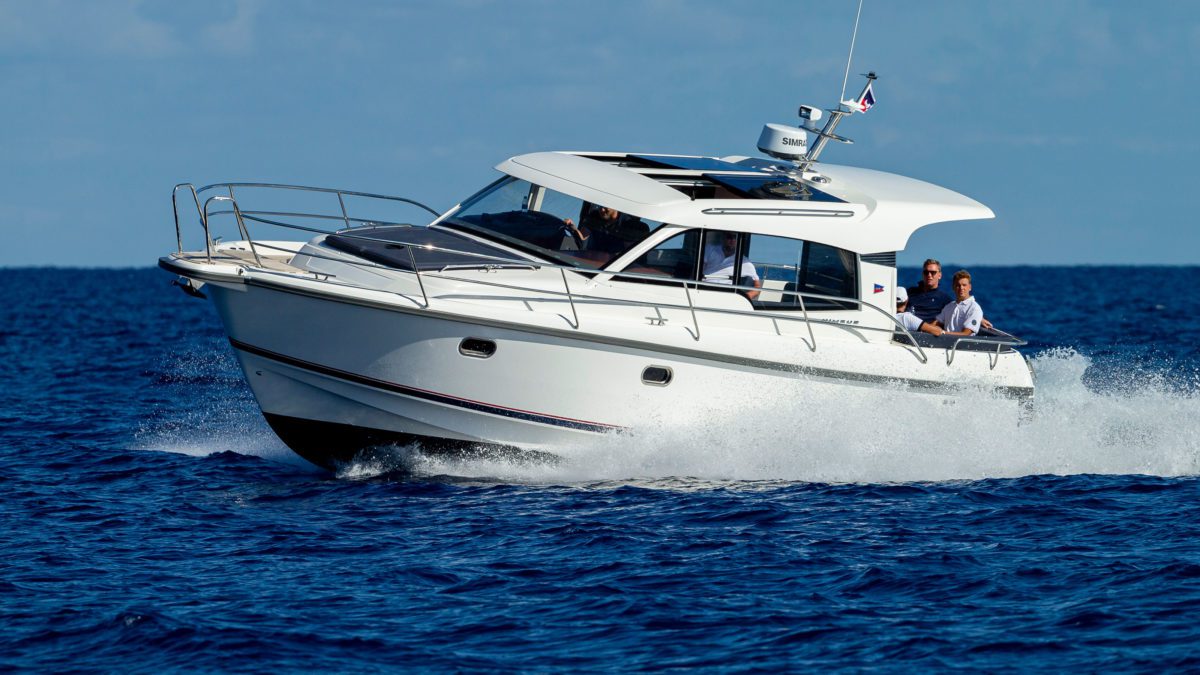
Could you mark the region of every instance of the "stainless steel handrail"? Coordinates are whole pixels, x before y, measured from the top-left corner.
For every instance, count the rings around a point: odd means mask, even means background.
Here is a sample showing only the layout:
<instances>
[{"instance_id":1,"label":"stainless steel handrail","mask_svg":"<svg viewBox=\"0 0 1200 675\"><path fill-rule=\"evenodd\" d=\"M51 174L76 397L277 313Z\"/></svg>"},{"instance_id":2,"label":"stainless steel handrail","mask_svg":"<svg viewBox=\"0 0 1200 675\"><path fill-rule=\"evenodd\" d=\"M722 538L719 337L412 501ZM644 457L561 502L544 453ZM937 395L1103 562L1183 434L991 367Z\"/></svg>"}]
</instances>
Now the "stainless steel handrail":
<instances>
[{"instance_id":1,"label":"stainless steel handrail","mask_svg":"<svg viewBox=\"0 0 1200 675\"><path fill-rule=\"evenodd\" d=\"M206 258L208 263L212 264L212 242L209 223L209 205L214 201L227 198L215 195L205 200L201 214L201 221L205 236Z\"/></svg>"},{"instance_id":2,"label":"stainless steel handrail","mask_svg":"<svg viewBox=\"0 0 1200 675\"><path fill-rule=\"evenodd\" d=\"M1025 346L1029 342L994 327L988 330L999 333L1013 341L1001 343L977 337L961 337L955 340L947 354L947 365L952 365L959 344L965 343L996 344L996 360L992 361L989 357L989 370L994 369L999 361L999 357L1004 347L1014 347Z\"/></svg>"},{"instance_id":3,"label":"stainless steel handrail","mask_svg":"<svg viewBox=\"0 0 1200 675\"><path fill-rule=\"evenodd\" d=\"M284 223L261 217L264 216L293 217L320 220L330 220L343 221L368 226L412 226L412 223L405 223L375 219L358 218L353 216L344 217L340 215L315 214L303 212L248 210L242 210L243 216L262 223L287 227L300 227L292 223ZM224 215L231 215L233 210L214 210L211 214L217 216ZM352 229L357 226L352 224L346 226ZM316 232L327 233L323 230L312 230Z\"/></svg>"},{"instance_id":4,"label":"stainless steel handrail","mask_svg":"<svg viewBox=\"0 0 1200 675\"><path fill-rule=\"evenodd\" d=\"M195 186L190 183L182 183L175 185L172 191L172 202L175 226L177 237L177 245L179 254L183 252L182 237L177 204L177 193L179 189L185 187L189 188L193 197L197 210L198 214L202 213L197 192Z\"/></svg>"},{"instance_id":5,"label":"stainless steel handrail","mask_svg":"<svg viewBox=\"0 0 1200 675\"><path fill-rule=\"evenodd\" d=\"M227 201L232 202L234 215L238 223L240 234L244 237L258 266L263 267L262 261L257 251L256 246L247 229L239 211L235 200L232 196L214 195L205 201L202 213L202 221L204 229L206 246L206 259L211 265L212 259L212 249L213 243L210 235L209 220L209 206L212 202Z\"/></svg>"},{"instance_id":6,"label":"stainless steel handrail","mask_svg":"<svg viewBox=\"0 0 1200 675\"><path fill-rule=\"evenodd\" d=\"M229 189L229 196L233 209L235 217L239 225L239 227L249 246L252 254L259 267L262 267L262 262L259 256L253 240L249 233L249 231L233 193L232 186Z\"/></svg>"},{"instance_id":7,"label":"stainless steel handrail","mask_svg":"<svg viewBox=\"0 0 1200 675\"><path fill-rule=\"evenodd\" d=\"M172 191L172 207L177 236L177 252L183 253L182 229L179 223L177 192L184 188L190 189L206 240L206 250L211 258L211 235L208 220L208 215L219 215L233 211L220 211L210 214L208 210L209 198L201 206L201 195L214 190L224 189L229 197L234 198L233 188L256 188L310 192L332 194L337 197L341 216L336 218L344 222L348 228L351 222L366 223L393 224L357 218L350 215L346 207L344 197L351 196L391 201L408 204L421 208L436 217L442 214L424 203L409 198L357 191L288 184L248 182L229 182L207 185L197 189L192 183L182 183L175 185ZM246 215L274 215L323 219L332 217L327 214L245 211L240 216L235 213L240 229L244 229L244 219ZM299 229L305 229L291 223L270 222L270 224ZM320 230L308 230L316 232L324 232Z\"/></svg>"},{"instance_id":8,"label":"stainless steel handrail","mask_svg":"<svg viewBox=\"0 0 1200 675\"><path fill-rule=\"evenodd\" d=\"M659 301L629 300L598 296L574 294L574 298L601 301L606 303L672 309L687 310L691 312L695 331L694 338L699 341L699 328L696 311L719 314L804 322L807 326L813 343L809 351L816 351L812 323L819 323L835 326L843 326L838 323L809 318L806 312L800 317L724 308L696 306L689 291L691 286L702 286L718 291L739 290L758 290L754 287L671 279L683 288L688 298L688 305L681 305ZM509 290L526 291L545 295L566 296L567 294L546 289L521 286L441 274L436 274L437 278ZM809 298L870 305L852 299L790 291L786 293ZM895 319L893 315L889 315L897 326L910 338L911 344L905 344L915 348L922 363L928 363L928 358L923 349ZM663 277L633 273L611 273L605 274L667 282ZM872 326L855 325L846 327L859 330L894 333L895 327L881 328ZM546 264L547 269L580 271L576 268ZM346 260L336 259L340 262L351 262Z\"/></svg>"},{"instance_id":9,"label":"stainless steel handrail","mask_svg":"<svg viewBox=\"0 0 1200 675\"><path fill-rule=\"evenodd\" d=\"M422 294L424 306L427 309L430 305L429 299L417 264L412 250L413 246L405 246L413 269L413 272L415 276Z\"/></svg>"},{"instance_id":10,"label":"stainless steel handrail","mask_svg":"<svg viewBox=\"0 0 1200 675\"><path fill-rule=\"evenodd\" d=\"M559 268L562 279L574 321L572 327L579 330L580 324L578 315L574 301L565 271L565 269Z\"/></svg>"},{"instance_id":11,"label":"stainless steel handrail","mask_svg":"<svg viewBox=\"0 0 1200 675\"><path fill-rule=\"evenodd\" d=\"M687 308L693 317L694 339L700 340L700 330L696 310L714 313L763 317L762 313L716 308L696 307L690 292L691 286L721 290L762 291L757 287L667 278L662 276L628 272L612 272L600 270L582 270L578 267L539 262L540 267L560 270L565 278L565 270L577 273L588 271L613 277L639 279L683 286L688 302ZM859 307L868 307L887 316L895 327L888 329L879 329L868 326L855 326L859 329L895 331L897 327L908 337L922 363L928 363L928 356L912 336L894 316L879 308L857 299L825 295L772 289L779 293L799 297L803 319L771 314L772 318L805 322L810 338L810 352L817 349L812 323L821 321L809 317L804 298L854 304ZM536 289L438 274L441 278L512 290L521 290L566 296L571 304L575 330L580 327L578 315L569 286L566 293L558 293L545 289ZM342 232L341 236L398 245L409 250L410 263L421 290L425 308L429 308L429 300L419 269L411 252L412 246L368 236L354 232ZM529 265L529 261L469 252L429 245L421 245L426 250L445 252L497 262ZM608 298L588 297L594 299L643 306L653 306L682 309L684 307L663 303L617 300ZM334 233L281 222L276 224L282 227L326 234ZM328 258L343 263L360 265L360 263L339 258ZM366 266L396 270L385 266L367 264Z\"/></svg>"},{"instance_id":12,"label":"stainless steel handrail","mask_svg":"<svg viewBox=\"0 0 1200 675\"><path fill-rule=\"evenodd\" d=\"M838 303L851 303L859 307L867 307L886 316L895 328L879 329L868 326L854 326L858 329L895 331L897 327L903 332L918 351L923 363L928 362L928 357L912 335L896 318L894 314L858 299L779 289L771 289L782 294L796 296L800 302L803 320L772 313L769 317L795 321L800 320L807 324L812 343L811 352L816 350L815 335L812 330L811 323L828 323L810 318L804 299L822 300ZM696 334L700 335L695 313L697 309L689 292L692 286L721 291L736 290L751 292L763 290L758 287L689 280L682 280L655 275L631 272L616 272L600 270L582 270L577 267L539 262L540 267L577 272L589 272L619 278L630 278L682 286L688 298L688 309L692 313ZM421 245L423 249L457 254L515 264L528 263L524 261L462 251L429 245ZM544 289L536 289L438 274L442 278L510 289L555 293ZM699 307L699 311L757 316L766 316L759 311L749 312L719 308ZM609 298L580 296L612 302L668 307L682 309L682 307L660 303L616 300ZM345 236L371 241L397 243L355 233L341 233Z\"/></svg>"},{"instance_id":13,"label":"stainless steel handrail","mask_svg":"<svg viewBox=\"0 0 1200 675\"><path fill-rule=\"evenodd\" d=\"M442 214L422 202L409 198L333 188L327 188L289 184L283 184L248 182L231 182L229 183L217 183L201 187L197 192L202 193L212 189L238 187L265 188L304 191L379 199L407 203L422 208L436 217Z\"/></svg>"},{"instance_id":14,"label":"stainless steel handrail","mask_svg":"<svg viewBox=\"0 0 1200 675\"><path fill-rule=\"evenodd\" d=\"M772 318L804 322L809 334L810 352L818 349L812 323L834 323L811 318L805 299L854 304L858 308L868 307L888 318L894 327L886 329L869 326L853 326L860 330L900 332L908 338L908 346L914 347L922 363L928 363L928 357L911 333L898 321L893 313L858 299L779 289L769 289L775 293L797 297L802 319L775 313L768 314L723 308L697 307L691 293L692 287L751 292L763 292L760 287L685 280L632 272L615 272L539 261L533 266L561 270L565 292L510 285L433 273L437 277L487 286L564 296L570 305L575 330L581 327L575 298L663 308L686 309L692 317L695 340L701 339L697 311ZM182 187L189 187L196 196L210 189L224 188L230 195L210 197L199 210L206 241L206 260L211 263L213 245L210 234L209 216L234 214L259 268L263 267L256 246L295 252L266 244L255 244L247 231L246 220L302 231L323 234L335 234L328 231L260 217L266 215L341 220L352 230L351 222L374 222L348 216L342 195L386 199L416 205L436 215L436 211L418 202L406 198L326 188L266 183L219 183L196 189L190 184L178 184L171 195L176 217L177 237L180 253L182 249L175 192ZM638 279L683 287L687 305L635 300L623 300L584 295L571 291L565 271L603 275L607 278ZM233 195L234 187L251 187L289 189L338 195L342 216L290 212L242 211ZM412 249L413 245L375 238L355 232L340 232L343 236L395 245L407 249L412 270L422 294L424 309L430 306L429 297ZM512 264L529 267L532 261L463 251L423 244L423 249L482 259L492 264ZM997 356L1005 346L1021 346L1028 343L1002 331L997 331L1011 340L1003 342L974 338L960 338L951 348L948 359L951 365L959 342L977 342L997 345ZM308 250L305 255L358 266L397 270L387 266L317 255ZM212 201L231 201L232 209L228 211L209 211Z\"/></svg>"},{"instance_id":15,"label":"stainless steel handrail","mask_svg":"<svg viewBox=\"0 0 1200 675\"><path fill-rule=\"evenodd\" d=\"M572 310L572 327L578 329L580 325L576 303L576 299L601 301L607 303L670 309L687 310L693 319L693 338L699 341L700 329L696 311L721 314L804 322L811 340L810 351L817 351L813 323L826 323L836 326L841 324L810 318L804 302L804 298L869 307L889 318L895 324L891 329L857 325L852 328L859 330L895 332L897 326L910 341L905 346L914 347L922 363L928 363L928 356L910 332L897 321L894 315L861 300L828 295L773 289L782 294L798 296L802 311L801 318L784 315L722 308L696 306L691 293L692 286L721 291L735 290L748 291L762 290L758 287L673 279L643 273L588 270L546 262L533 264L529 261L427 245L419 245L421 249L453 253L488 261L478 267L492 267L497 263L535 269L558 269L564 280L565 292L448 275L442 271L421 273L412 252L418 246L370 237L343 231L342 236L392 244L405 249L422 294L423 308L429 308L430 302L422 277L431 274L439 278L495 288L530 292L567 298ZM571 290L566 281L565 271L601 273L612 277L638 279L681 286L685 293L688 304L682 305L659 301L629 300L582 294ZM408 271L393 267L339 257L325 256L307 250L303 255L313 258L396 272ZM961 342L977 342L997 345L997 354L1005 347L1026 345L1026 341L994 328L1012 341L1002 342L976 338L960 338ZM294 250L259 242L259 247L295 254ZM362 288L358 285L336 282L340 285Z\"/></svg>"}]
</instances>

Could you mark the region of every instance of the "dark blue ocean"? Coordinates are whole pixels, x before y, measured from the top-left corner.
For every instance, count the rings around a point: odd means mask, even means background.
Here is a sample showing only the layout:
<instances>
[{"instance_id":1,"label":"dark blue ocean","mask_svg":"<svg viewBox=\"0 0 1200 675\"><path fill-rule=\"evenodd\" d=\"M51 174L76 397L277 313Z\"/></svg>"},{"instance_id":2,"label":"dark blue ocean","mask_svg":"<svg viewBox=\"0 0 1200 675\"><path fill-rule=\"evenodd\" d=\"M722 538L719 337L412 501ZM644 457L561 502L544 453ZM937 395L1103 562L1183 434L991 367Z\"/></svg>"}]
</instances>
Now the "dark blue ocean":
<instances>
[{"instance_id":1,"label":"dark blue ocean","mask_svg":"<svg viewBox=\"0 0 1200 675\"><path fill-rule=\"evenodd\" d=\"M391 459L329 475L298 460L270 433L245 385L210 302L188 298L159 270L0 269L0 670L91 671L480 671L775 670L1200 671L1200 293L1200 268L975 268L975 294L995 324L1028 339L1038 377L1037 414L1021 427L995 419L987 402L962 401L932 419L908 414L905 396L815 410L774 401L767 412L796 420L788 434L754 434L754 417L736 430L610 439L565 467L502 459L424 457L418 449L397 449Z\"/></svg>"}]
</instances>

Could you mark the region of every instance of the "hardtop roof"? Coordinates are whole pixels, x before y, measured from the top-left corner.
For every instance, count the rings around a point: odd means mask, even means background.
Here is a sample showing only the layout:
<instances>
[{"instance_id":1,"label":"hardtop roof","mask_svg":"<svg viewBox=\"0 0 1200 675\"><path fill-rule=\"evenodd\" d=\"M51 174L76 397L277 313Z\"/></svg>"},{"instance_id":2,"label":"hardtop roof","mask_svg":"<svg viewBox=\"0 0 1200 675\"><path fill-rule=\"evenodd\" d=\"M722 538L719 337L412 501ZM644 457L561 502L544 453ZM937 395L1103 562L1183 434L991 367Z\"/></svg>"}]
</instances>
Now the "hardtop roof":
<instances>
[{"instance_id":1,"label":"hardtop roof","mask_svg":"<svg viewBox=\"0 0 1200 675\"><path fill-rule=\"evenodd\" d=\"M770 198L777 193L768 190L755 193L737 189L736 182L751 178L779 182L782 176L768 167L779 164L767 160L617 152L540 152L512 157L495 168L514 177L648 219L685 226L742 230L801 237L861 252L893 251L903 249L912 233L924 225L945 221L993 218L991 209L968 197L933 184L895 174L847 166L818 164L818 172L829 181L819 184L806 181L800 184L807 190L831 199ZM671 184L706 181L732 188L721 192L721 198L694 198Z\"/></svg>"}]
</instances>

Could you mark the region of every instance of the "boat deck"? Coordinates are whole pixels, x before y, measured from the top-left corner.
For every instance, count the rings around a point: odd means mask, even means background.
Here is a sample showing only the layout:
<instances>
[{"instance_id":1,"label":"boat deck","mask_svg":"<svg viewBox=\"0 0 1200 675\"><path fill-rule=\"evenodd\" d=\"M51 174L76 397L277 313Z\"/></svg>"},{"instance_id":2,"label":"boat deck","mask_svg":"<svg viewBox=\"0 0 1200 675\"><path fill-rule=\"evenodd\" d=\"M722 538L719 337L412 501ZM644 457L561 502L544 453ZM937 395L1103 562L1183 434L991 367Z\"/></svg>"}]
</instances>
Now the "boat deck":
<instances>
[{"instance_id":1,"label":"boat deck","mask_svg":"<svg viewBox=\"0 0 1200 675\"><path fill-rule=\"evenodd\" d=\"M294 258L294 254L277 252L268 253L260 250L256 261L254 253L248 248L223 248L213 251L211 258L211 264L220 264L243 265L262 268L272 271L296 274L312 274L306 270L291 265L290 261ZM177 257L187 262L208 264L210 260L207 254L201 250L193 252L185 252Z\"/></svg>"}]
</instances>

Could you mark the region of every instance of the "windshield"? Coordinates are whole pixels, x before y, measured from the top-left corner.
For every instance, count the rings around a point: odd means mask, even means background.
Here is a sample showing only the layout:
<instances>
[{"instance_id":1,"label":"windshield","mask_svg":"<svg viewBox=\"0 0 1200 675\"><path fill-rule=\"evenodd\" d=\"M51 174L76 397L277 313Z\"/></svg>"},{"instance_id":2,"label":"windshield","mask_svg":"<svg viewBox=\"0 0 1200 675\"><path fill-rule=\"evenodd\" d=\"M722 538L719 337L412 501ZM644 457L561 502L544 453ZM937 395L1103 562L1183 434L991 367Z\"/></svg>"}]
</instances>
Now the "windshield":
<instances>
[{"instance_id":1,"label":"windshield","mask_svg":"<svg viewBox=\"0 0 1200 675\"><path fill-rule=\"evenodd\" d=\"M457 211L438 224L478 235L565 265L599 269L632 248L661 224L609 208L510 177L493 184L469 200Z\"/></svg>"}]
</instances>

